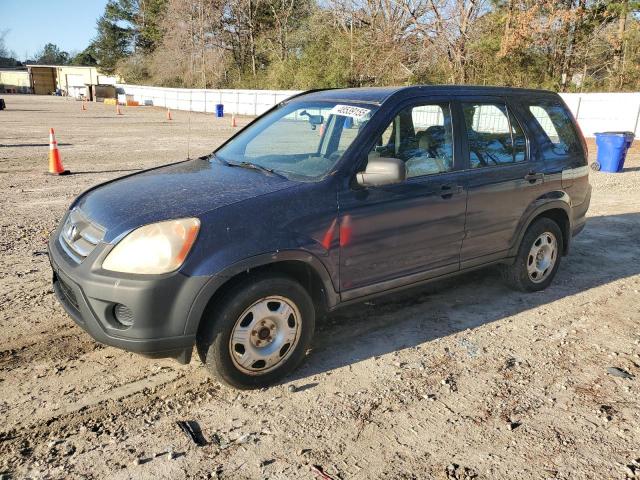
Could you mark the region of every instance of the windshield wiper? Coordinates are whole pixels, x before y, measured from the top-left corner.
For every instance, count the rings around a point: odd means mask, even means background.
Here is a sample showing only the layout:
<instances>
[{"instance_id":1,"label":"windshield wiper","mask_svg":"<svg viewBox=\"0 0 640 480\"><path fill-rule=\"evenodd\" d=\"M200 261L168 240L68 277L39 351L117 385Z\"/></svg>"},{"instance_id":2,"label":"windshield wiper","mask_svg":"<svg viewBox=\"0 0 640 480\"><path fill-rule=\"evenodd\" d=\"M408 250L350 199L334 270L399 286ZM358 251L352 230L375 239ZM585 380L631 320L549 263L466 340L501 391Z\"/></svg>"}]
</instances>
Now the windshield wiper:
<instances>
[{"instance_id":1,"label":"windshield wiper","mask_svg":"<svg viewBox=\"0 0 640 480\"><path fill-rule=\"evenodd\" d=\"M280 173L274 170L264 166L250 162L242 161L243 162L235 163L227 162L226 164L233 167L238 167L257 170L261 171L281 177L286 179L287 177Z\"/></svg>"}]
</instances>

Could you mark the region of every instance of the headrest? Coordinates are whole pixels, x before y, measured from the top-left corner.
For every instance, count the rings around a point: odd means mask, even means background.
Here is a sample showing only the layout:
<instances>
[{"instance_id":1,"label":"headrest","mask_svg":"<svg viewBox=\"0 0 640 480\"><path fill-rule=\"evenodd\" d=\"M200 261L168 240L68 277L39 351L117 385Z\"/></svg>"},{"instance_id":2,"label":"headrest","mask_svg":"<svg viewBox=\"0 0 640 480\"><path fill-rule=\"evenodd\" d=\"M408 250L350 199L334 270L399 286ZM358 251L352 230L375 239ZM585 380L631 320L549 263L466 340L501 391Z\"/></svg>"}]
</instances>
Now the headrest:
<instances>
[{"instance_id":1,"label":"headrest","mask_svg":"<svg viewBox=\"0 0 640 480\"><path fill-rule=\"evenodd\" d=\"M443 126L438 125L435 125L428 127L425 131L431 138L436 139L440 139L440 137L444 137L445 131L445 127Z\"/></svg>"},{"instance_id":2,"label":"headrest","mask_svg":"<svg viewBox=\"0 0 640 480\"><path fill-rule=\"evenodd\" d=\"M425 151L429 149L430 147L430 137L427 133L426 131L421 131L416 134L416 139L418 144L418 148Z\"/></svg>"}]
</instances>

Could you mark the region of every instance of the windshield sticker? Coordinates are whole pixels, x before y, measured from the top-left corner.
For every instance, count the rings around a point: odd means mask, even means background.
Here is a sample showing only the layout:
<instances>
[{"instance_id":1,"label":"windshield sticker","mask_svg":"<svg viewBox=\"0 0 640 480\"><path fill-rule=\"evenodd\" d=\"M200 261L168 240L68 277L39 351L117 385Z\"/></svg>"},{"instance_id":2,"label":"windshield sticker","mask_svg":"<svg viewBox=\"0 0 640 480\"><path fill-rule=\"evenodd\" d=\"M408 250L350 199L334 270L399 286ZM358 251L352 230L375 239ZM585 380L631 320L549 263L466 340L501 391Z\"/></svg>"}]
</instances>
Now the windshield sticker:
<instances>
[{"instance_id":1,"label":"windshield sticker","mask_svg":"<svg viewBox=\"0 0 640 480\"><path fill-rule=\"evenodd\" d=\"M345 116L353 118L357 120L361 120L369 115L371 110L366 108L358 107L347 105L339 105L334 106L329 113L333 115L338 115Z\"/></svg>"}]
</instances>

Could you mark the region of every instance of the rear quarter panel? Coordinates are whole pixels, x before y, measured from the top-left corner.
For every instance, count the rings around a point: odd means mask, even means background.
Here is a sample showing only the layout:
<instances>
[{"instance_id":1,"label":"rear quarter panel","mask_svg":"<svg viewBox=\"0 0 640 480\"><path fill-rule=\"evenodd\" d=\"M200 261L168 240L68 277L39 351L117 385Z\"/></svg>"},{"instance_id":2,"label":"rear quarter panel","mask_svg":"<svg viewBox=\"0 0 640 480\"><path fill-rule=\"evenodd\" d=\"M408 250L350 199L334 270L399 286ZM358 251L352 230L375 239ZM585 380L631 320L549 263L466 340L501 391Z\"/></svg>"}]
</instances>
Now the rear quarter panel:
<instances>
[{"instance_id":1,"label":"rear quarter panel","mask_svg":"<svg viewBox=\"0 0 640 480\"><path fill-rule=\"evenodd\" d=\"M525 121L530 139L530 149L532 155L538 158L544 174L543 193L532 202L527 209L518 230L518 235L514 238L512 253L516 251L520 239L531 221L542 212L554 208L565 210L570 221L570 232L574 230L585 222L586 213L589 205L591 189L588 178L589 170L587 159L587 147L581 132L571 112L559 95L550 93L537 96L529 97L525 99L517 98L513 100L519 115ZM579 140L579 148L569 154L561 155L545 154L545 149L549 148L548 138L529 109L529 105L538 103L553 103L562 106L570 120L570 126Z\"/></svg>"}]
</instances>

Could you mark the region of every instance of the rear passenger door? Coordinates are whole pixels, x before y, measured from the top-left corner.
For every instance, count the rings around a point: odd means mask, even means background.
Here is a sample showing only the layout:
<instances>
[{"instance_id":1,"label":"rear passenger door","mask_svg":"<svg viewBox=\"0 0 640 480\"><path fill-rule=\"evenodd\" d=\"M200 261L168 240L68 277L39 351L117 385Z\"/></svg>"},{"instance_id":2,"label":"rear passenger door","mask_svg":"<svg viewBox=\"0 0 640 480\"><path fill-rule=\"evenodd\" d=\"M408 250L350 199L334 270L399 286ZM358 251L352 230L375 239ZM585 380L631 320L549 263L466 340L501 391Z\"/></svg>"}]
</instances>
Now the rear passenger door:
<instances>
[{"instance_id":1,"label":"rear passenger door","mask_svg":"<svg viewBox=\"0 0 640 480\"><path fill-rule=\"evenodd\" d=\"M522 122L516 117L514 108L509 106L506 99L497 97L462 97L458 105L465 132L463 150L467 165L468 198L465 234L461 251L461 268L467 268L504 257L515 238L518 224L527 207L543 192L544 166L538 161L532 159L527 136Z\"/></svg>"}]
</instances>

